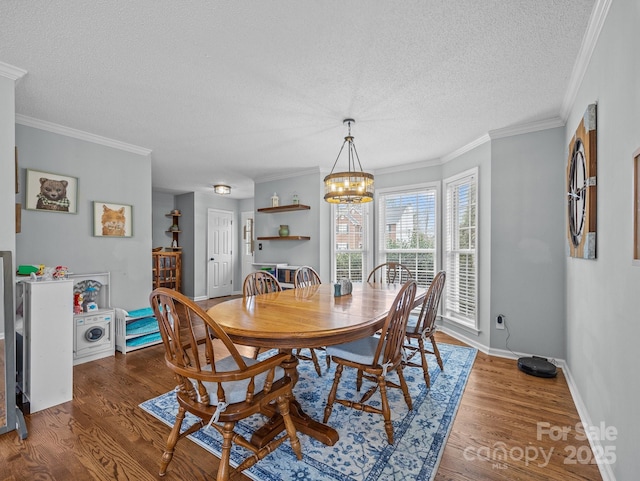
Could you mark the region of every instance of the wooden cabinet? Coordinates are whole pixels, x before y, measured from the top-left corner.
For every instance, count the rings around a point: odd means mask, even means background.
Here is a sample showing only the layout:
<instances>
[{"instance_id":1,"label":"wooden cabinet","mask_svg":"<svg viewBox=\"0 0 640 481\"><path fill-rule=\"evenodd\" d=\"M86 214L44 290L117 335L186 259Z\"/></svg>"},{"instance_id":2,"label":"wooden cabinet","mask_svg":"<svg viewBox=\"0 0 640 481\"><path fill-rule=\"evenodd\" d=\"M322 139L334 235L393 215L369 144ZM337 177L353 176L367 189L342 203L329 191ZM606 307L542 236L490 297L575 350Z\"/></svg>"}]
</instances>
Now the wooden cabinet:
<instances>
[{"instance_id":1,"label":"wooden cabinet","mask_svg":"<svg viewBox=\"0 0 640 481\"><path fill-rule=\"evenodd\" d=\"M161 251L159 252L152 252L152 269L153 289L160 287L166 287L181 292L181 252L177 251Z\"/></svg>"},{"instance_id":2,"label":"wooden cabinet","mask_svg":"<svg viewBox=\"0 0 640 481\"><path fill-rule=\"evenodd\" d=\"M285 212L300 211L309 210L311 206L300 204L293 204L291 205L286 205L274 207L270 207L257 209L258 213L265 213L269 214ZM258 240L310 240L309 236L292 235L294 236L269 236L257 237Z\"/></svg>"}]
</instances>

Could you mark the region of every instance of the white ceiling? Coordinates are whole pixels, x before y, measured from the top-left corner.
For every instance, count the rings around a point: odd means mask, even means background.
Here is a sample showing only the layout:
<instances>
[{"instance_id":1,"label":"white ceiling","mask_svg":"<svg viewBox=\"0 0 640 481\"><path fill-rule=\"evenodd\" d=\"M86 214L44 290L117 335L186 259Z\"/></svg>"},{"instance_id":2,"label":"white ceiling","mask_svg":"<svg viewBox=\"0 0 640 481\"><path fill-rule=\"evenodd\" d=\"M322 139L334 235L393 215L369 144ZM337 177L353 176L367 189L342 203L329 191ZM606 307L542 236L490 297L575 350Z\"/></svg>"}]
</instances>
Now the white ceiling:
<instances>
[{"instance_id":1,"label":"white ceiling","mask_svg":"<svg viewBox=\"0 0 640 481\"><path fill-rule=\"evenodd\" d=\"M183 1L167 0L2 0L0 7L0 61L28 71L16 86L16 110L20 117L46 121L152 150L153 187L176 192L209 191L212 183L230 183L233 198L252 198L254 182L296 171L330 171L346 132L341 120L350 116L357 120L352 130L364 170L375 170L410 163L436 161L496 129L562 117L562 110L595 0L322 0Z\"/></svg>"}]
</instances>

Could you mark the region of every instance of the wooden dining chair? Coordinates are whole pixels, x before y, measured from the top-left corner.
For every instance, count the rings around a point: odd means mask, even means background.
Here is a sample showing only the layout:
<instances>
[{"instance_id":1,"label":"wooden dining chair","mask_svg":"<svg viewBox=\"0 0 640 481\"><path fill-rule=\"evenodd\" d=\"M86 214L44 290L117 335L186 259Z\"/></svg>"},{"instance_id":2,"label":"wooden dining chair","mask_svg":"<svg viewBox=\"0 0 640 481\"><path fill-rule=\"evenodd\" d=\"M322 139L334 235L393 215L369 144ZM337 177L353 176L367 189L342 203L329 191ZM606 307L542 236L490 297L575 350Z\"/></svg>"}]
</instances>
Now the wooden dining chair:
<instances>
[{"instance_id":1,"label":"wooden dining chair","mask_svg":"<svg viewBox=\"0 0 640 481\"><path fill-rule=\"evenodd\" d=\"M295 270L294 279L294 287L304 287L321 284L320 276L312 267L306 266L302 266Z\"/></svg>"},{"instance_id":2,"label":"wooden dining chair","mask_svg":"<svg viewBox=\"0 0 640 481\"><path fill-rule=\"evenodd\" d=\"M252 466L288 439L298 459L302 459L301 447L289 409L289 401L292 397L292 381L285 374L281 364L290 357L287 353L280 353L259 362L239 354L234 344L222 328L200 307L181 293L165 288L157 288L150 295L150 302L157 320L165 350L165 363L173 373L178 385L176 389L178 411L161 460L159 476L164 476L173 457L175 446L179 440L201 429L214 428L222 437L221 455L216 481L225 481L229 479L231 468L229 462L233 442L252 452L233 472L238 473ZM284 420L286 434L271 441L261 449L255 446L243 436L234 430L236 422L258 413L271 417L276 408ZM187 411L200 419L183 431L181 427ZM220 358L214 347L214 339L220 340L230 355Z\"/></svg>"},{"instance_id":3,"label":"wooden dining chair","mask_svg":"<svg viewBox=\"0 0 640 481\"><path fill-rule=\"evenodd\" d=\"M245 297L269 293L282 291L282 288L278 280L270 273L266 271L257 271L249 274L245 277L243 284L243 296Z\"/></svg>"},{"instance_id":4,"label":"wooden dining chair","mask_svg":"<svg viewBox=\"0 0 640 481\"><path fill-rule=\"evenodd\" d=\"M410 270L405 266L397 262L386 262L377 266L372 270L367 279L367 282L371 282L386 283L390 284L397 283L401 284L414 278Z\"/></svg>"},{"instance_id":5,"label":"wooden dining chair","mask_svg":"<svg viewBox=\"0 0 640 481\"><path fill-rule=\"evenodd\" d=\"M266 271L257 271L249 274L245 277L243 284L243 297L246 297L263 294L282 291L282 288L278 280L270 273ZM257 359L261 348L257 346L254 349L253 359Z\"/></svg>"},{"instance_id":6,"label":"wooden dining chair","mask_svg":"<svg viewBox=\"0 0 640 481\"><path fill-rule=\"evenodd\" d=\"M327 353L337 365L334 380L328 398L324 413L324 424L328 421L335 402L361 411L383 415L385 428L389 444L393 444L393 429L390 408L387 396L387 387L401 388L408 408L412 410L412 402L403 373L402 352L408 316L412 308L417 288L415 281L411 280L403 285L396 297L382 327L380 336L372 336L342 344L327 347ZM357 401L335 398L344 366L357 369L356 391L360 391L363 377L376 383ZM380 391L381 407L366 403L376 391ZM399 380L399 385L388 379L388 375L395 371Z\"/></svg>"},{"instance_id":7,"label":"wooden dining chair","mask_svg":"<svg viewBox=\"0 0 640 481\"><path fill-rule=\"evenodd\" d=\"M406 355L405 360L405 366L421 367L427 388L430 388L430 377L428 367L426 354L430 354L434 355L441 370L443 370L443 363L434 336L436 329L435 323L437 315L438 308L446 279L446 271L439 271L435 276L430 285L422 305L419 315L410 314L406 331L406 342L404 346ZM432 350L429 350L424 346L428 338L431 342ZM420 355L420 363L411 360L418 354ZM412 344L413 339L417 341L418 346Z\"/></svg>"},{"instance_id":8,"label":"wooden dining chair","mask_svg":"<svg viewBox=\"0 0 640 481\"><path fill-rule=\"evenodd\" d=\"M303 288L321 284L320 276L311 266L302 266L295 270L294 279L294 288ZM294 350L294 354L300 359L305 360L312 361L318 376L322 375L317 355L314 348L309 348L310 355L306 355L302 353L302 348ZM330 361L328 357L326 359L328 369L330 365ZM317 348L317 349L324 350L324 348Z\"/></svg>"}]
</instances>

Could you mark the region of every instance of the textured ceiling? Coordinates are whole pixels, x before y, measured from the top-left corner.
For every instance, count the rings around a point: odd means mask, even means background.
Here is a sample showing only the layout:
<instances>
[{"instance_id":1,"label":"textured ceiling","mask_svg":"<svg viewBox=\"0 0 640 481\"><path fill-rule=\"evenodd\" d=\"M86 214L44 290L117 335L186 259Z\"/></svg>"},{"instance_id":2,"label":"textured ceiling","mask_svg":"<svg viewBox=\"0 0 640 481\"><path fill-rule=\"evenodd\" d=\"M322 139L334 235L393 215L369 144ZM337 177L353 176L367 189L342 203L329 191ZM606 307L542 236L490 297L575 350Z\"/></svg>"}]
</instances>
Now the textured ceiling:
<instances>
[{"instance_id":1,"label":"textured ceiling","mask_svg":"<svg viewBox=\"0 0 640 481\"><path fill-rule=\"evenodd\" d=\"M356 118L352 131L363 166L369 170L440 159L492 130L559 117L595 0L420 0L322 0L185 1L165 0L80 0L46 1L1 0L0 7L0 61L28 71L16 87L16 111L20 115L54 123L152 150L153 188L183 192L208 190L214 182L230 183L235 198L253 197L253 181L285 174L291 170L330 169L346 132L342 118Z\"/></svg>"}]
</instances>

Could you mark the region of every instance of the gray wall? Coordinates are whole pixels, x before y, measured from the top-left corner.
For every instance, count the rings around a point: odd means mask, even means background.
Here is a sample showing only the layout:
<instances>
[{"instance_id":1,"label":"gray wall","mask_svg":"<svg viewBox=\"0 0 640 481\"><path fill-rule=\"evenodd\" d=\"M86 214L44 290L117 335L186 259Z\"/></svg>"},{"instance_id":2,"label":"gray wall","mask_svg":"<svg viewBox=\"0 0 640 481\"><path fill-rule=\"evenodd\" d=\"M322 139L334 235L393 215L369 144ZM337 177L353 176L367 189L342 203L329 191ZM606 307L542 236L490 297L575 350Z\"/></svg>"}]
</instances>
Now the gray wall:
<instances>
[{"instance_id":1,"label":"gray wall","mask_svg":"<svg viewBox=\"0 0 640 481\"><path fill-rule=\"evenodd\" d=\"M330 282L331 275L330 262L330 247L327 239L330 239L330 205L323 201L322 178L319 172L289 178L256 183L254 200L256 209L270 207L272 194L276 192L280 198L280 205L292 204L292 194L298 192L300 204L309 205L311 210L268 214L255 212L255 237L277 236L280 224L289 224L290 235L298 235L309 236L311 240L275 241L256 240L255 262L281 262L293 265L308 265L317 270L323 282ZM262 243L262 251L258 246Z\"/></svg>"},{"instance_id":2,"label":"gray wall","mask_svg":"<svg viewBox=\"0 0 640 481\"><path fill-rule=\"evenodd\" d=\"M564 127L493 140L491 144L491 304L489 326L492 348L505 349L507 336L510 332L509 348L520 352L565 359L564 312L565 251L564 247L565 189ZM500 314L506 315L508 330L496 330L495 318Z\"/></svg>"},{"instance_id":3,"label":"gray wall","mask_svg":"<svg viewBox=\"0 0 640 481\"><path fill-rule=\"evenodd\" d=\"M166 231L172 226L172 218L166 215L175 209L175 196L169 193L156 191L152 191L152 243L153 247L170 247L174 236ZM179 245L182 246L182 233L179 236ZM183 227L181 217L179 220L181 229Z\"/></svg>"},{"instance_id":4,"label":"gray wall","mask_svg":"<svg viewBox=\"0 0 640 481\"><path fill-rule=\"evenodd\" d=\"M0 232L0 250L11 251L14 255L14 266L15 262L16 237L15 232L15 204L16 200L15 193L14 161L15 133L15 84L13 80L0 75L0 218L4 224ZM0 315L0 338L4 338L4 310ZM4 372L0 369L0 379L4 376Z\"/></svg>"},{"instance_id":5,"label":"gray wall","mask_svg":"<svg viewBox=\"0 0 640 481\"><path fill-rule=\"evenodd\" d=\"M16 144L18 148L21 185L24 185L26 168L78 177L78 193L77 214L22 210L22 232L16 236L17 264L44 264L48 266L67 265L74 273L111 272L111 305L127 309L134 309L147 306L151 283L151 162L149 157L22 125L16 125ZM133 218L133 236L129 238L93 237L93 200L132 205ZM21 192L20 198L24 207L25 193Z\"/></svg>"},{"instance_id":6,"label":"gray wall","mask_svg":"<svg viewBox=\"0 0 640 481\"><path fill-rule=\"evenodd\" d=\"M567 121L564 143L568 144L588 104L597 102L597 260L566 259L567 313L567 361L587 411L596 427L601 422L618 430L617 440L602 441L602 445L614 445L617 461L612 469L616 478L622 480L636 479L640 468L640 459L637 454L640 429L640 411L637 407L640 391L637 366L634 357L640 333L640 267L632 266L633 220L633 186L632 154L640 145L640 58L637 39L640 22L640 6L639 2L613 1L601 34Z\"/></svg>"}]
</instances>

